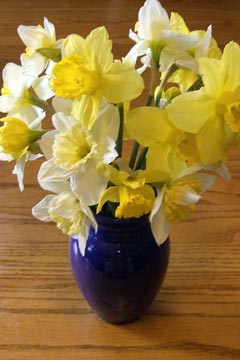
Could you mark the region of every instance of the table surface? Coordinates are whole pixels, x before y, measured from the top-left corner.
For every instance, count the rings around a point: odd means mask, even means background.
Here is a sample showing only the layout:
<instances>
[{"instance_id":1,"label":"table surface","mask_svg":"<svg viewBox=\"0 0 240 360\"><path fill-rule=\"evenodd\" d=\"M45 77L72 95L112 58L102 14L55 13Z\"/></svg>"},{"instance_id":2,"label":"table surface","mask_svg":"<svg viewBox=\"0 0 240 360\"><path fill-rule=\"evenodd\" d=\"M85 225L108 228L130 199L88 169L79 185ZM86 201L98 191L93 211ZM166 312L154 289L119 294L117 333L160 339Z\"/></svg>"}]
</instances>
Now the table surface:
<instances>
[{"instance_id":1,"label":"table surface","mask_svg":"<svg viewBox=\"0 0 240 360\"><path fill-rule=\"evenodd\" d=\"M145 314L134 323L118 326L105 323L92 312L75 285L70 269L68 255L68 238L53 225L40 222L32 218L31 209L45 194L37 185L36 177L39 164L35 162L27 165L24 193L20 193L15 178L11 173L14 164L1 162L0 168L0 360L47 360L130 359L197 360L240 359L240 153L233 151L230 155L229 169L233 178L229 182L219 179L203 199L189 220L173 225L171 233L171 258L168 272L161 290ZM50 0L32 1L0 0L0 60L1 70L7 62L19 62L19 55L23 50L23 45L17 35L16 29L19 24L34 25L42 23L44 15L56 25L58 39L74 32L85 36L95 27L105 24L114 43L113 50L116 58L123 56L132 45L127 33L134 25L139 7L144 3L138 0L95 0ZM221 47L230 40L240 41L240 2L235 0L222 1L166 0L163 4L167 10L180 12L191 29L206 29L209 24L213 24L213 33Z\"/></svg>"}]
</instances>

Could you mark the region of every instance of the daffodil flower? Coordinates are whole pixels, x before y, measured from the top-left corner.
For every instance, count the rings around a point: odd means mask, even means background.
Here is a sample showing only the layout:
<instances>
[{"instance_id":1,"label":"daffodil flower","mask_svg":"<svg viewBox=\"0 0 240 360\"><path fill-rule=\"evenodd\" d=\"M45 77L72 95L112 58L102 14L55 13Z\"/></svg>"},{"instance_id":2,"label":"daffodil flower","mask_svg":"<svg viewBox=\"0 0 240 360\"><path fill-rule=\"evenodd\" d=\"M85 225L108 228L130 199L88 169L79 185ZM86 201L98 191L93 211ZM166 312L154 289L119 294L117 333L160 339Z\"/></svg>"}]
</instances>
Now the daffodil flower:
<instances>
[{"instance_id":1,"label":"daffodil flower","mask_svg":"<svg viewBox=\"0 0 240 360\"><path fill-rule=\"evenodd\" d=\"M26 46L26 50L24 54L21 55L21 62L24 68L24 73L33 76L37 76L41 74L47 67L52 65L56 62L61 60L61 48L62 40L56 40L55 28L53 24L49 22L47 18L44 18L44 23L42 27L41 25L35 26L30 26L20 25L17 30L20 37L23 42Z\"/></svg>"},{"instance_id":2,"label":"daffodil flower","mask_svg":"<svg viewBox=\"0 0 240 360\"><path fill-rule=\"evenodd\" d=\"M123 170L119 170L110 165L98 163L97 169L110 183L114 185L105 190L102 195L98 204L97 213L101 212L103 205L108 201L119 204L116 208L115 213L115 217L120 218L139 217L150 212L153 206L155 198L154 188L146 183L153 183L162 180L166 180L167 175L159 171L139 171L135 173L130 169Z\"/></svg>"},{"instance_id":3,"label":"daffodil flower","mask_svg":"<svg viewBox=\"0 0 240 360\"><path fill-rule=\"evenodd\" d=\"M53 69L50 81L51 86L56 95L63 98L75 100L73 106L73 113L74 117L78 118L75 107L77 108L79 98L83 95L88 96L89 100L93 102L94 112L96 116L100 102L103 96L111 103L120 103L126 101L131 100L140 95L144 87L143 80L139 74L129 65L119 62L113 62L113 56L111 50L112 45L105 27L100 27L92 31L85 39L78 35L71 35L66 38L63 43L63 58Z\"/></svg>"},{"instance_id":4,"label":"daffodil flower","mask_svg":"<svg viewBox=\"0 0 240 360\"><path fill-rule=\"evenodd\" d=\"M199 40L195 34L190 34L183 30L182 19L179 15L179 18L175 17L170 19L166 11L162 6L160 2L156 0L146 0L142 8L140 8L138 16L138 21L135 27L136 33L130 30L129 37L136 42L136 45L132 48L127 56L127 59L133 57L132 62L135 63L134 57L139 56L147 55L146 57L142 57L141 61L145 63L145 67L151 67L150 62L151 60L163 71L167 70L168 66L175 62L176 58L172 59L169 59L169 54L173 54L179 59L189 57L187 52L197 47L199 42ZM149 48L151 56L149 58Z\"/></svg>"},{"instance_id":5,"label":"daffodil flower","mask_svg":"<svg viewBox=\"0 0 240 360\"><path fill-rule=\"evenodd\" d=\"M192 210L194 210L196 204L200 199L202 194L211 186L212 186L215 180L215 176L198 172L203 168L199 164L186 169L180 173L179 173L177 177L172 179L164 185L157 196L152 210L150 216L151 227L156 240L159 245L165 241L170 231L170 223L187 218Z\"/></svg>"},{"instance_id":6,"label":"daffodil flower","mask_svg":"<svg viewBox=\"0 0 240 360\"><path fill-rule=\"evenodd\" d=\"M118 134L119 122L119 117L117 108L113 105L105 104L101 109L94 122L93 126L89 129L78 121L73 118L62 113L55 114L53 118L53 123L56 130L53 134L51 147L52 149L52 154L50 154L49 147L49 141L51 141L51 135L43 136L40 145L44 153L46 148L48 160L46 163L44 169L41 173L41 177L40 182L45 180L46 175L49 181L56 182L55 177L58 178L59 168L71 178L72 189L76 195L82 198L89 205L96 204L102 191L107 187L107 180L97 172L96 167L99 162L109 164L119 155L115 149L115 142ZM46 171L49 167L51 171Z\"/></svg>"},{"instance_id":7,"label":"daffodil flower","mask_svg":"<svg viewBox=\"0 0 240 360\"><path fill-rule=\"evenodd\" d=\"M176 127L188 133L195 134L197 147L199 151L201 163L208 165L222 160L226 160L226 150L239 134L240 128L240 91L239 87L240 79L240 47L236 42L231 42L226 45L221 60L206 58L201 58L199 61L204 86L199 90L185 93L175 98L166 108L169 119Z\"/></svg>"},{"instance_id":8,"label":"daffodil flower","mask_svg":"<svg viewBox=\"0 0 240 360\"><path fill-rule=\"evenodd\" d=\"M96 230L97 225L91 210L84 202L76 197L72 192L69 185L66 181L62 186L66 190L58 193L56 188L56 194L48 195L37 204L33 207L32 212L33 216L42 221L52 221L56 223L58 228L62 230L62 232L68 235L78 239L80 251L84 256L86 243L90 226L91 224Z\"/></svg>"},{"instance_id":9,"label":"daffodil flower","mask_svg":"<svg viewBox=\"0 0 240 360\"><path fill-rule=\"evenodd\" d=\"M34 160L41 156L40 148L33 145L42 137L45 132L40 126L42 118L41 116L34 120L31 124L28 124L27 121L12 117L7 117L0 119L4 124L0 128L0 160L5 161L10 161L17 160L14 168L13 173L17 175L19 187L22 192L24 188L23 180L25 165L27 161Z\"/></svg>"},{"instance_id":10,"label":"daffodil flower","mask_svg":"<svg viewBox=\"0 0 240 360\"><path fill-rule=\"evenodd\" d=\"M0 141L1 151L12 156L13 159L17 159L23 156L27 152L30 145L36 141L41 138L45 131L35 130L31 130L24 121L16 118L10 117L5 117L0 120L2 122L4 122L4 125L0 127Z\"/></svg>"},{"instance_id":11,"label":"daffodil flower","mask_svg":"<svg viewBox=\"0 0 240 360\"><path fill-rule=\"evenodd\" d=\"M126 128L129 134L139 143L143 146L148 148L146 159L147 160L146 169L151 170L160 170L166 173L170 173L173 175L184 169L186 166L185 162L178 156L177 149L178 144L185 138L185 134L180 130L173 126L168 119L167 112L163 109L152 107L139 107L129 111L126 121Z\"/></svg>"},{"instance_id":12,"label":"daffodil flower","mask_svg":"<svg viewBox=\"0 0 240 360\"><path fill-rule=\"evenodd\" d=\"M13 116L19 118L24 118L30 124L35 119L40 116L44 113L42 109L35 105L34 99L31 94L30 89L31 87L34 92L40 99L45 101L50 98L53 94L49 87L47 78L43 76L39 78L33 77L28 76L23 73L23 67L19 65L12 63L8 63L3 70L3 81L4 85L1 91L3 93L0 97L0 111L9 115L7 116Z\"/></svg>"}]
</instances>

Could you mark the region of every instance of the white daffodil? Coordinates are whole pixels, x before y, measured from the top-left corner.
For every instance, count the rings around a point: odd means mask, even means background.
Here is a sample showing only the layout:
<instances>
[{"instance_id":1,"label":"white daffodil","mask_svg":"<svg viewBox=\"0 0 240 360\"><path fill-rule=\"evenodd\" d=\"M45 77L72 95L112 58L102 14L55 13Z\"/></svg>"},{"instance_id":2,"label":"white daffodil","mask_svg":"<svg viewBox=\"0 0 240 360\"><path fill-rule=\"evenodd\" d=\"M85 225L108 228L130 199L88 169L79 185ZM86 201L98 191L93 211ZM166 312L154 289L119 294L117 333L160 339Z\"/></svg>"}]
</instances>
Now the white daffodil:
<instances>
[{"instance_id":1,"label":"white daffodil","mask_svg":"<svg viewBox=\"0 0 240 360\"><path fill-rule=\"evenodd\" d=\"M30 26L20 25L17 30L20 37L23 42L26 46L26 51L21 56L21 62L24 68L24 72L29 75L33 76L37 76L43 72L49 66L51 67L52 65L61 60L61 48L62 40L56 40L55 28L53 24L49 22L47 18L44 18L43 26L40 25L36 26Z\"/></svg>"},{"instance_id":2,"label":"white daffodil","mask_svg":"<svg viewBox=\"0 0 240 360\"><path fill-rule=\"evenodd\" d=\"M0 97L0 112L7 113L9 116L13 116L18 118L25 119L30 125L33 121L33 120L43 115L43 110L39 107L34 104L37 104L36 99L41 99L41 101L45 101L52 96L52 92L48 86L48 82L46 77L36 78L28 76L23 73L23 67L13 63L8 63L3 70L3 83L4 85L1 91L2 95ZM34 96L31 94L31 88L34 93Z\"/></svg>"},{"instance_id":3,"label":"white daffodil","mask_svg":"<svg viewBox=\"0 0 240 360\"><path fill-rule=\"evenodd\" d=\"M119 155L115 149L115 141L118 135L119 121L118 109L114 105L105 104L95 120L93 126L89 129L74 118L63 113L58 113L53 116L53 123L57 131L52 138L53 144L49 146L50 139L51 135L43 136L40 145L44 153L46 152L49 159L40 170L39 181L41 185L43 181L45 189L49 181L54 183L59 181L59 176L64 176L70 178L72 190L78 197L83 199L89 206L97 203L101 194L105 189L107 185L107 179L97 172L96 168L98 163L102 163L109 164ZM51 154L51 147L52 145L52 158L50 158Z\"/></svg>"},{"instance_id":4,"label":"white daffodil","mask_svg":"<svg viewBox=\"0 0 240 360\"><path fill-rule=\"evenodd\" d=\"M138 21L135 27L135 33L131 29L128 36L137 43L130 51L126 58L133 63L136 61L136 57L143 56L141 60L144 65L143 69L150 66L152 60L158 67L159 65L161 71L166 71L169 66L177 59L185 59L185 64L191 57L188 52L198 47L199 43L199 39L197 35L193 33L186 32L182 23L182 19L179 15L175 16L173 12L171 19L159 1L155 0L147 0L139 11L138 17ZM151 55L149 57L149 49ZM174 53L174 60L172 57Z\"/></svg>"},{"instance_id":5,"label":"white daffodil","mask_svg":"<svg viewBox=\"0 0 240 360\"><path fill-rule=\"evenodd\" d=\"M97 225L95 219L89 207L81 200L76 197L72 192L70 188L69 183L63 181L61 187L66 190L59 192L56 188L56 194L48 195L37 204L33 207L32 212L33 216L42 221L52 221L56 223L58 228L64 233L68 235L78 239L80 251L84 256L86 243L89 231L90 225L92 225L96 231Z\"/></svg>"},{"instance_id":6,"label":"white daffodil","mask_svg":"<svg viewBox=\"0 0 240 360\"><path fill-rule=\"evenodd\" d=\"M199 165L195 165L184 170L174 179L169 183L165 184L155 199L155 204L150 214L150 219L152 231L156 241L160 246L166 239L170 230L170 223L176 221L183 219L188 217L190 212L195 208L195 204L201 199L201 195L215 182L215 176L198 172L203 168Z\"/></svg>"}]
</instances>

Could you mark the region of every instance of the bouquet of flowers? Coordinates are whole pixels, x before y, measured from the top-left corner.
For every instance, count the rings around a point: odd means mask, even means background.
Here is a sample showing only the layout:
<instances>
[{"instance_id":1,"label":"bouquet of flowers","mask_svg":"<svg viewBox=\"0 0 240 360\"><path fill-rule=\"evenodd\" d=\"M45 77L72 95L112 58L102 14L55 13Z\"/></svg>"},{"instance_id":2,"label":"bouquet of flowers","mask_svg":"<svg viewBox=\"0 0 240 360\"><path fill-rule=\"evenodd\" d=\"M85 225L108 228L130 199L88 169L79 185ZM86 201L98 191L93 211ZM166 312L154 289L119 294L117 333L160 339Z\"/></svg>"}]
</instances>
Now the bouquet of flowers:
<instances>
[{"instance_id":1,"label":"bouquet of flowers","mask_svg":"<svg viewBox=\"0 0 240 360\"><path fill-rule=\"evenodd\" d=\"M190 31L179 13L168 14L158 0L147 0L139 11L137 24L128 34L135 43L128 53L121 59L113 59L112 44L105 26L96 28L85 38L76 34L70 34L64 39L56 39L54 25L45 18L43 26L18 26L18 33L26 47L20 58L20 65L9 63L3 68L3 85L0 98L0 111L7 116L1 118L0 137L0 160L15 162L13 173L17 175L20 190L24 190L24 170L26 162L42 158L38 175L38 183L49 193L33 209L33 216L44 221L53 221L65 233L79 240L81 252L84 253L89 227L97 228L95 214L116 218L136 218L148 214L155 240L159 245L164 242L169 232L171 222L187 218L203 194L214 182L217 174L229 179L227 167L227 153L229 148L238 147L240 142L240 46L231 40L221 52L212 34L211 24L206 30ZM145 86L148 90L148 98L143 106L133 107L130 102L141 95ZM123 148L126 141L132 140L132 153L128 160L123 155ZM142 73L150 71L150 85L145 85ZM46 121L49 117L53 126L46 128Z\"/></svg>"}]
</instances>

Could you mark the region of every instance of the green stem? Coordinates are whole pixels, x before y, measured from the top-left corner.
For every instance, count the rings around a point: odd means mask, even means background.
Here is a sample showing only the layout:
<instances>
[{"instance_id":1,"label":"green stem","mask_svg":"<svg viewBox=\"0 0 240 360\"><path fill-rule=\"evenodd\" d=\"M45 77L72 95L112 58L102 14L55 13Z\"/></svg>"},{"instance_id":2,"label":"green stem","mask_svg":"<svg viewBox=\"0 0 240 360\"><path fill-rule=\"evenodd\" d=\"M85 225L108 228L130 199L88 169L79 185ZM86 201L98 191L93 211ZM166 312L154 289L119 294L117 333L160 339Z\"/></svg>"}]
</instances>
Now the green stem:
<instances>
[{"instance_id":1,"label":"green stem","mask_svg":"<svg viewBox=\"0 0 240 360\"><path fill-rule=\"evenodd\" d=\"M168 80L177 69L178 71L178 66L176 64L172 64L167 71L162 79L160 83L158 92L156 98L155 102L155 106L159 106L160 101L161 99L161 95L164 88Z\"/></svg>"},{"instance_id":2,"label":"green stem","mask_svg":"<svg viewBox=\"0 0 240 360\"><path fill-rule=\"evenodd\" d=\"M119 129L118 136L116 143L116 149L120 158L122 155L123 140L124 124L124 111L123 104L118 104L118 107L120 119Z\"/></svg>"},{"instance_id":3,"label":"green stem","mask_svg":"<svg viewBox=\"0 0 240 360\"><path fill-rule=\"evenodd\" d=\"M203 82L201 77L198 77L196 81L187 89L187 93L188 92L200 89L203 85Z\"/></svg>"},{"instance_id":4,"label":"green stem","mask_svg":"<svg viewBox=\"0 0 240 360\"><path fill-rule=\"evenodd\" d=\"M129 163L129 167L133 169L134 167L134 166L136 159L140 144L139 146L139 143L136 141L134 141L134 142L131 155Z\"/></svg>"},{"instance_id":5,"label":"green stem","mask_svg":"<svg viewBox=\"0 0 240 360\"><path fill-rule=\"evenodd\" d=\"M148 147L144 147L142 150L135 168L137 170L142 169L144 168L144 164L147 152L148 152Z\"/></svg>"},{"instance_id":6,"label":"green stem","mask_svg":"<svg viewBox=\"0 0 240 360\"><path fill-rule=\"evenodd\" d=\"M38 98L37 98L33 97L35 98L31 98L31 104L32 104L42 109L48 113L52 115L55 113L54 109L45 101Z\"/></svg>"},{"instance_id":7,"label":"green stem","mask_svg":"<svg viewBox=\"0 0 240 360\"><path fill-rule=\"evenodd\" d=\"M32 87L31 86L28 90L29 94L27 97L27 99L29 103L38 107L42 109L48 113L52 115L55 113L54 109L45 101L39 98L36 93Z\"/></svg>"}]
</instances>

